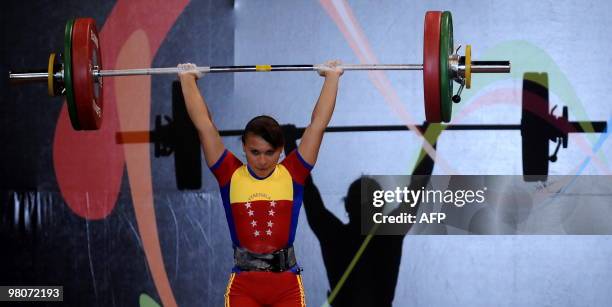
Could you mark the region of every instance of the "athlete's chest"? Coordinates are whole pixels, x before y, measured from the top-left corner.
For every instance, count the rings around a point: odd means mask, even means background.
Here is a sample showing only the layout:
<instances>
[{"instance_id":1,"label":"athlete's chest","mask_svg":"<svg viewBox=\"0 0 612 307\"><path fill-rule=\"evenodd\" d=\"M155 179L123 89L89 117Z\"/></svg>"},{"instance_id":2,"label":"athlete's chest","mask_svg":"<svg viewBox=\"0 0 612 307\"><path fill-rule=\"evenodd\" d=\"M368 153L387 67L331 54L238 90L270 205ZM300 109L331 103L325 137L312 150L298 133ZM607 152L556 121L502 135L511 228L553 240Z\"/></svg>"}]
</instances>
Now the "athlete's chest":
<instances>
[{"instance_id":1,"label":"athlete's chest","mask_svg":"<svg viewBox=\"0 0 612 307\"><path fill-rule=\"evenodd\" d=\"M230 203L242 203L255 202L288 201L293 200L293 182L290 174L283 165L278 165L274 172L268 177L264 179L260 179L254 178L244 166L236 170L232 176L229 188Z\"/></svg>"}]
</instances>

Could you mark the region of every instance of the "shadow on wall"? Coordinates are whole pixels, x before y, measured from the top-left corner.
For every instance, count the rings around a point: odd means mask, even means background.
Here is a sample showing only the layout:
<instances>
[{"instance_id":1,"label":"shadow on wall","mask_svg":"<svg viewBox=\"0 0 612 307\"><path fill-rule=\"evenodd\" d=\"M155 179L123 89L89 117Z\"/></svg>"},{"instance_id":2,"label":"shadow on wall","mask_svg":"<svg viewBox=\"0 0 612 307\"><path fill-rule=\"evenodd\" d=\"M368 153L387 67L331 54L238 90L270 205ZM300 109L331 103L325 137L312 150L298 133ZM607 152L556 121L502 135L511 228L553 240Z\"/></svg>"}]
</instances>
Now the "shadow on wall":
<instances>
[{"instance_id":1,"label":"shadow on wall","mask_svg":"<svg viewBox=\"0 0 612 307\"><path fill-rule=\"evenodd\" d=\"M607 123L603 121L569 121L569 109L563 106L561 116L554 116L556 106L549 110L548 73L529 72L524 74L522 96L522 112L521 123L516 125L507 125L485 124L480 125L458 124L425 124L416 126L423 132L433 129L436 139L431 141L436 144L439 133L444 130L520 130L522 141L522 160L524 181L546 181L548 174L549 162L555 162L561 146L568 148L568 133L601 133L607 131ZM201 163L201 150L197 132L187 114L179 82L172 82L172 116L156 115L154 131L120 132L116 135L117 143L121 144L154 142L154 157L164 157L174 154L176 183L179 190L187 190L200 189L202 185ZM408 127L401 125L394 126L353 126L329 127L325 132L395 131L407 131ZM221 136L242 136L242 130L226 130L220 132ZM299 137L305 128L291 127L292 133ZM556 149L551 156L549 149L549 141L556 143ZM420 162L415 169L416 173L424 174L418 169L426 167Z\"/></svg>"},{"instance_id":2,"label":"shadow on wall","mask_svg":"<svg viewBox=\"0 0 612 307\"><path fill-rule=\"evenodd\" d=\"M548 162L556 162L558 152L561 147L568 148L568 133L601 133L607 131L607 121L569 121L569 110L567 106L562 107L562 114L558 117L554 115L557 105L550 110L548 77L547 73L526 72L523 77L521 130L522 142L523 172L525 181L547 181L549 166ZM556 148L551 156L549 150L549 141L556 143Z\"/></svg>"},{"instance_id":3,"label":"shadow on wall","mask_svg":"<svg viewBox=\"0 0 612 307\"><path fill-rule=\"evenodd\" d=\"M374 207L362 201L361 195L371 195L373 190L381 190L380 184L371 178L364 177L356 179L349 187L345 199L345 208L349 218L349 224L344 224L332 213L326 209L319 191L314 182L313 177L308 177L304 189L304 206L308 222L320 242L323 259L331 288L328 293L328 302L334 306L392 306L401 258L404 235L369 236L361 234L369 231L363 228L361 214L372 215ZM549 112L548 87L547 73L526 73L523 81L522 120L520 125L431 125L434 132L429 134L425 141L430 143L435 149L439 135L444 129L461 130L521 130L522 146L523 177L525 181L540 181L548 179L548 161L555 162L559 146L567 147L568 133L603 132L607 129L606 122L569 122L568 117L568 108L564 106L561 117L554 116L555 107ZM412 175L422 175L412 177L409 189L416 190L426 186L433 171L434 161L421 149L420 157ZM297 147L296 142L304 131L291 125L284 126L286 154ZM384 126L373 127L332 127L327 131L383 131L406 130L406 127ZM389 215L395 215L403 212L415 215L419 209L419 205L412 208L408 206L401 206ZM549 141L557 142L557 147L552 156L548 153ZM419 129L424 133L430 126L425 122ZM369 234L382 233L379 229L370 229ZM407 224L407 229L402 233L407 233L411 224ZM459 218L462 214L453 214ZM366 192L362 194L364 187Z\"/></svg>"},{"instance_id":4,"label":"shadow on wall","mask_svg":"<svg viewBox=\"0 0 612 307\"><path fill-rule=\"evenodd\" d=\"M202 188L202 165L200 143L197 131L189 117L186 108L179 81L172 82L172 116L164 115L156 115L154 131L141 131L119 132L116 135L116 143L121 144L154 143L154 155L156 158L169 156L174 154L175 177L178 190L196 190Z\"/></svg>"},{"instance_id":5,"label":"shadow on wall","mask_svg":"<svg viewBox=\"0 0 612 307\"><path fill-rule=\"evenodd\" d=\"M332 288L328 293L328 302L334 306L392 306L402 253L402 247L404 235L371 236L361 235L361 214L371 214L375 212L363 212L362 208L374 208L362 202L361 196L363 187L369 195L375 190L381 190L380 184L371 178L364 177L356 179L349 187L345 199L345 208L349 218L349 224L344 224L332 213L326 209L319 191L311 176L306 181L304 188L304 207L309 225L314 232L320 242L323 259L327 271L328 281ZM293 126L284 126L286 146L284 151L288 153L297 147L296 141L301 135L300 131ZM422 158L413 172L413 175L431 175L434 166L433 161L422 151ZM412 208L408 206L401 206L402 211L414 215L418 210L418 205ZM410 188L417 189L426 184L428 180L411 182ZM349 266L355 260L354 267ZM398 211L390 214L399 214ZM360 254L359 249L364 249ZM371 229L373 233L377 229Z\"/></svg>"}]
</instances>

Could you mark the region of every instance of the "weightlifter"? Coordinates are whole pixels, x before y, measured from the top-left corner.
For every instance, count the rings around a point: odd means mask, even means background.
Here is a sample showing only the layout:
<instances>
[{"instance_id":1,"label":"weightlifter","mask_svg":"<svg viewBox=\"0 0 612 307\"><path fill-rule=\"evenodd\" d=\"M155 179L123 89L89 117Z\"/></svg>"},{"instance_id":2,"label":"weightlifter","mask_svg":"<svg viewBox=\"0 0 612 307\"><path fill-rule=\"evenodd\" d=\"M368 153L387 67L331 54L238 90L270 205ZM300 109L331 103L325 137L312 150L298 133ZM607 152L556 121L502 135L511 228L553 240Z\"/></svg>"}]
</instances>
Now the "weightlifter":
<instances>
[{"instance_id":1,"label":"weightlifter","mask_svg":"<svg viewBox=\"0 0 612 307\"><path fill-rule=\"evenodd\" d=\"M311 122L305 130L300 145L279 163L284 144L281 127L274 118L264 115L255 117L248 122L241 137L246 160L246 165L225 147L195 80L203 76L194 64L179 64L179 77L188 113L198 132L207 164L218 181L234 251L234 263L225 294L225 306L305 306L305 297L299 268L293 248L299 212L301 208L304 182L316 162L324 131L331 119L335 105L339 79L343 72L338 61L329 61L317 68L318 73L325 78L320 95L312 113Z\"/></svg>"}]
</instances>

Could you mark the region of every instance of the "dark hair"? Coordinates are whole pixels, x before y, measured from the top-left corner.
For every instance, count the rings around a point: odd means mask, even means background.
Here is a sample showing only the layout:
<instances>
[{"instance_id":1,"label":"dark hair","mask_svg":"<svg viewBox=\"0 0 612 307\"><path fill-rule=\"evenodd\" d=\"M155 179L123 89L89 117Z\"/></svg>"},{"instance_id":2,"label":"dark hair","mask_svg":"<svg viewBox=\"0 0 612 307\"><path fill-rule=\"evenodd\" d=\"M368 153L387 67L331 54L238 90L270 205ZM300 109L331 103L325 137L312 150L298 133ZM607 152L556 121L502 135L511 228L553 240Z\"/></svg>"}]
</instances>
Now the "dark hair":
<instances>
[{"instance_id":1,"label":"dark hair","mask_svg":"<svg viewBox=\"0 0 612 307\"><path fill-rule=\"evenodd\" d=\"M252 134L258 136L262 138L267 142L275 149L279 148L284 146L284 140L283 133L281 127L277 121L273 118L264 114L259 116L255 117L248 122L245 128L241 139L243 144L245 144L245 141L248 134Z\"/></svg>"}]
</instances>

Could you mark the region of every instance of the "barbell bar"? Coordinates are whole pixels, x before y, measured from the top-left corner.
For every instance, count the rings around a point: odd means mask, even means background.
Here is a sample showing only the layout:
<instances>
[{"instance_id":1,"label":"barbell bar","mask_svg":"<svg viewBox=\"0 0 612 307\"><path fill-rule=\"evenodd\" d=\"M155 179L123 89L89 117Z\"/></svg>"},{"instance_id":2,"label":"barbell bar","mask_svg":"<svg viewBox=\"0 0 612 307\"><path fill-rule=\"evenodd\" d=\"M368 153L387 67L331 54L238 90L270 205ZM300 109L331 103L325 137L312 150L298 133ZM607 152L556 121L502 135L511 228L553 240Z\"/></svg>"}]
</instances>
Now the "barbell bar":
<instances>
[{"instance_id":1,"label":"barbell bar","mask_svg":"<svg viewBox=\"0 0 612 307\"><path fill-rule=\"evenodd\" d=\"M291 71L318 71L318 65L306 64L302 65L262 65L240 66L198 66L197 70L204 73L222 73L245 72L268 72ZM132 69L102 70L95 68L92 71L93 76L97 78L104 77L113 77L143 75L153 75L176 74L181 71L176 67L166 67L164 68L148 68ZM393 71L410 70L423 70L423 64L343 64L339 66L346 71L354 71L387 70ZM473 73L504 73L508 72L508 61L472 61L471 69ZM48 77L48 72L9 72L9 78L14 82L34 82L47 81ZM53 76L57 79L61 79L63 74L56 72ZM54 52L52 55L57 56Z\"/></svg>"},{"instance_id":2,"label":"barbell bar","mask_svg":"<svg viewBox=\"0 0 612 307\"><path fill-rule=\"evenodd\" d=\"M92 18L77 18L67 21L64 33L64 54L50 54L48 68L41 71L9 72L9 80L14 83L33 82L47 82L48 92L51 96L65 95L72 126L76 130L98 130L102 122L104 105L103 94L103 79L110 77L168 74L177 74L180 70L176 67L105 70L102 64L102 52L95 22ZM451 121L452 102L459 102L462 89L471 87L472 73L510 73L510 61L479 61L471 59L471 46L467 45L463 56L458 54L460 48L454 49L451 12L431 11L426 13L424 27L425 31L423 55L423 64L345 64L340 66L347 71L369 71L380 70L391 71L422 70L425 94L424 104L427 121L434 123ZM212 73L313 71L319 70L319 65L269 65L230 66L203 66L198 68L201 72ZM454 81L460 85L457 95L453 95L453 85Z\"/></svg>"}]
</instances>

